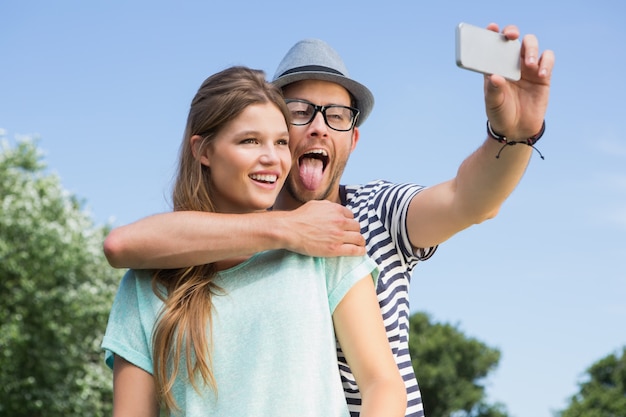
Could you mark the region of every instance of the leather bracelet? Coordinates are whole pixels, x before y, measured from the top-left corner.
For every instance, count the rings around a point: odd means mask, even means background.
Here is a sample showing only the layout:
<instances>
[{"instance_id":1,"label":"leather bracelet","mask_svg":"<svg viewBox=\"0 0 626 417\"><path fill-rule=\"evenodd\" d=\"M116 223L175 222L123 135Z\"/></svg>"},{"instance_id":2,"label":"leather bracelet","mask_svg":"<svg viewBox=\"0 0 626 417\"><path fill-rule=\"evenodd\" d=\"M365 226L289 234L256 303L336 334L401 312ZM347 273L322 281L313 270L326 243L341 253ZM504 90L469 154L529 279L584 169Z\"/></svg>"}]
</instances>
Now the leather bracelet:
<instances>
[{"instance_id":1,"label":"leather bracelet","mask_svg":"<svg viewBox=\"0 0 626 417\"><path fill-rule=\"evenodd\" d=\"M487 132L490 137L503 145L502 147L496 156L496 158L499 158L502 151L506 146L513 146L517 144L524 144L531 147L540 154L541 159L545 159L539 150L534 146L537 141L542 137L545 131L545 119L543 122L540 131L536 134L524 140L515 141L511 141L507 139L504 135L500 135L493 130L489 120L487 120Z\"/></svg>"}]
</instances>

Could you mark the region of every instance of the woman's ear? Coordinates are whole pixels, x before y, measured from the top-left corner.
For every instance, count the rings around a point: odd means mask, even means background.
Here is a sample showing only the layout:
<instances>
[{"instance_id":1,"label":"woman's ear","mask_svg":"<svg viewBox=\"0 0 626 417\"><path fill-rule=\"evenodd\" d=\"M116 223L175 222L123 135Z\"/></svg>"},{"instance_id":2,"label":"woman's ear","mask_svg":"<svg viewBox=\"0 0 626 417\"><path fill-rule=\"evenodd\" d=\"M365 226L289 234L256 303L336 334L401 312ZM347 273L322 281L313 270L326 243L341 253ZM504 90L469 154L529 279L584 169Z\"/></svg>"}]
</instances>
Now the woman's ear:
<instances>
[{"instance_id":1,"label":"woman's ear","mask_svg":"<svg viewBox=\"0 0 626 417\"><path fill-rule=\"evenodd\" d=\"M197 160L203 165L209 167L210 165L210 160L209 155L210 151L210 147L208 146L204 148L204 153L202 147L203 137L198 135L193 135L190 140L190 144L193 156Z\"/></svg>"}]
</instances>

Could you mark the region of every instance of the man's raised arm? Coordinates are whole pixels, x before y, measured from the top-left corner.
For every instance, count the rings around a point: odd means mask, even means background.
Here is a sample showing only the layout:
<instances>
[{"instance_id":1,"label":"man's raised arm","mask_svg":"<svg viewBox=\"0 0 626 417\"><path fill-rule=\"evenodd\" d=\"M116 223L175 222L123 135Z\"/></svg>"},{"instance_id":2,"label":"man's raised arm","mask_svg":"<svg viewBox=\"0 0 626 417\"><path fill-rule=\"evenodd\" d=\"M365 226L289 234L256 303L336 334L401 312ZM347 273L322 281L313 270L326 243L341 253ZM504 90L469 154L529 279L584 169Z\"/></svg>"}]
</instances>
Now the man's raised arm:
<instances>
[{"instance_id":1,"label":"man's raised arm","mask_svg":"<svg viewBox=\"0 0 626 417\"><path fill-rule=\"evenodd\" d=\"M410 206L407 224L411 241L415 247L430 247L441 243L461 230L495 216L503 203L520 181L526 169L532 153L537 151L528 145L534 144L534 138L543 134L545 116L548 104L551 75L554 63L554 53L548 49L540 56L537 38L533 35L526 35L522 41L521 54L521 80L513 82L496 75L484 76L485 108L490 131L484 143L462 163L454 179L426 189L415 196ZM510 39L518 39L520 30L514 26L506 26L502 32ZM486 28L498 32L497 24L491 24Z\"/></svg>"}]
</instances>

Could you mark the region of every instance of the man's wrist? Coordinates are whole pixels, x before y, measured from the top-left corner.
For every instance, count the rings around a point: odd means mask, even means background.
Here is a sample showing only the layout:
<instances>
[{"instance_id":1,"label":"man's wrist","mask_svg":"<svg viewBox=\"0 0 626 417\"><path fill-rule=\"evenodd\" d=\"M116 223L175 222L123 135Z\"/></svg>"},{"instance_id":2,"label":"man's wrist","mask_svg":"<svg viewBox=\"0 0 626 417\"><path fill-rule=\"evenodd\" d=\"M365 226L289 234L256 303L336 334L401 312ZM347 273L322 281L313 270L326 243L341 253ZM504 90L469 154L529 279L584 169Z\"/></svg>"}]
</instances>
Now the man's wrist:
<instances>
[{"instance_id":1,"label":"man's wrist","mask_svg":"<svg viewBox=\"0 0 626 417\"><path fill-rule=\"evenodd\" d=\"M499 159L501 153L504 148L508 146L513 146L517 144L524 144L532 148L539 153L541 159L545 159L541 153L534 145L544 134L546 125L544 120L541 127L540 131L536 134L528 138L521 140L510 140L505 136L498 133L494 131L489 120L488 119L486 123L487 127L487 132L489 137L495 140L503 145L500 149L496 156L496 159Z\"/></svg>"},{"instance_id":2,"label":"man's wrist","mask_svg":"<svg viewBox=\"0 0 626 417\"><path fill-rule=\"evenodd\" d=\"M529 146L533 146L543 135L546 127L545 120L543 122L541 128L538 133L528 138L520 140L513 141L509 139L504 135L498 133L494 131L489 120L487 120L487 132L490 137L495 140L502 144L513 143L524 143Z\"/></svg>"},{"instance_id":3,"label":"man's wrist","mask_svg":"<svg viewBox=\"0 0 626 417\"><path fill-rule=\"evenodd\" d=\"M292 250L292 244L291 240L292 236L289 220L289 211L273 210L262 214L260 219L264 233L267 239L268 249L283 249Z\"/></svg>"}]
</instances>

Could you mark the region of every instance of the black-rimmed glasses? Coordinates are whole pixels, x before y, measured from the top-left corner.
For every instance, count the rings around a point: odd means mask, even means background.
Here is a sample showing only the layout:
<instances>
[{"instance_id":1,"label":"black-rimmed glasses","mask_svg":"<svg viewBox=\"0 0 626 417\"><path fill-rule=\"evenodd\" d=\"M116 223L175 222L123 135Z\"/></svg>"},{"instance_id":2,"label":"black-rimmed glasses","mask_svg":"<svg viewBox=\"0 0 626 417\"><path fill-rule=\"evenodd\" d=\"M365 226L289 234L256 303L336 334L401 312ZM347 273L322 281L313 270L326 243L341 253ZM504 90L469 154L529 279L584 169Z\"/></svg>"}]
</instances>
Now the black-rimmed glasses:
<instances>
[{"instance_id":1,"label":"black-rimmed glasses","mask_svg":"<svg viewBox=\"0 0 626 417\"><path fill-rule=\"evenodd\" d=\"M319 106L304 100L294 99L287 99L286 102L291 114L291 125L300 126L306 125L312 122L318 112L322 113L325 122L331 129L339 131L348 131L352 129L359 115L359 110L352 107L337 105Z\"/></svg>"}]
</instances>

